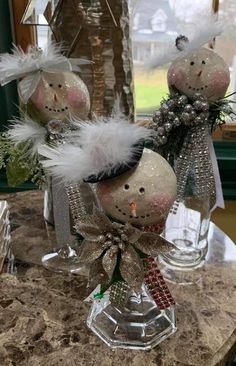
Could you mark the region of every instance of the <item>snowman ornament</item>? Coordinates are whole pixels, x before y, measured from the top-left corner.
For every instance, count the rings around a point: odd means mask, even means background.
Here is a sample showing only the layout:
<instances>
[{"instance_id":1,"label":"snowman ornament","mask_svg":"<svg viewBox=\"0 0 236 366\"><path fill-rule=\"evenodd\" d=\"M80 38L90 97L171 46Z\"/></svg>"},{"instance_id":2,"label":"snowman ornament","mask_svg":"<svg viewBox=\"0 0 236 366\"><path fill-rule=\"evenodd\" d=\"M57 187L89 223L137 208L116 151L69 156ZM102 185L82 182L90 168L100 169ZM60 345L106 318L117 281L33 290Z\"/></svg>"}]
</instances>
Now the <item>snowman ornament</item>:
<instances>
[{"instance_id":1,"label":"snowman ornament","mask_svg":"<svg viewBox=\"0 0 236 366\"><path fill-rule=\"evenodd\" d=\"M120 175L97 183L96 191L98 199L107 215L119 222L126 222L149 231L161 231L162 226L171 207L176 194L176 179L173 170L163 157L156 153L150 150L145 148L141 158L135 167Z\"/></svg>"},{"instance_id":2,"label":"snowman ornament","mask_svg":"<svg viewBox=\"0 0 236 366\"><path fill-rule=\"evenodd\" d=\"M45 147L40 149L40 153L47 158L43 163L50 173L68 183L73 183L83 180L90 183L95 183L95 188L98 201L107 215L117 222L128 223L141 228L154 231L155 227L163 223L176 196L176 178L172 169L165 159L154 151L144 148L144 139L151 135L149 130L135 124L130 124L124 117L116 116L105 120L97 118L93 123L84 123L80 125L77 145L65 144L55 149ZM73 144L76 139L73 134Z\"/></svg>"},{"instance_id":3,"label":"snowman ornament","mask_svg":"<svg viewBox=\"0 0 236 366\"><path fill-rule=\"evenodd\" d=\"M227 90L230 80L229 68L223 58L213 51L209 49L201 47L178 59L173 62L168 70L167 78L169 89L172 94L177 91L193 100L196 93L200 94L210 103L223 98Z\"/></svg>"},{"instance_id":4,"label":"snowman ornament","mask_svg":"<svg viewBox=\"0 0 236 366\"><path fill-rule=\"evenodd\" d=\"M2 54L0 64L0 81L1 85L5 85L14 80L19 80L18 89L22 112L30 118L41 127L45 127L49 133L55 131L64 130L71 125L71 119L75 118L86 119L90 109L90 101L88 89L77 73L81 71L78 65L85 64L89 64L90 61L79 59L68 59L62 53L62 47L53 43L49 43L44 50L39 49L36 47L29 47L26 53L19 48L15 47L11 54ZM32 134L39 134L39 129L32 130ZM55 122L50 124L51 120Z\"/></svg>"},{"instance_id":5,"label":"snowman ornament","mask_svg":"<svg viewBox=\"0 0 236 366\"><path fill-rule=\"evenodd\" d=\"M76 74L70 71L66 71L61 73L55 73L41 72L41 78L35 90L23 108L27 109L28 113L30 114L39 116L41 122L44 124L51 120L59 120L68 124L71 119L76 117L82 119L87 118L90 108L90 101L88 89L80 77ZM20 99L23 101L23 90L25 82L26 81L20 82L18 87Z\"/></svg>"}]
</instances>

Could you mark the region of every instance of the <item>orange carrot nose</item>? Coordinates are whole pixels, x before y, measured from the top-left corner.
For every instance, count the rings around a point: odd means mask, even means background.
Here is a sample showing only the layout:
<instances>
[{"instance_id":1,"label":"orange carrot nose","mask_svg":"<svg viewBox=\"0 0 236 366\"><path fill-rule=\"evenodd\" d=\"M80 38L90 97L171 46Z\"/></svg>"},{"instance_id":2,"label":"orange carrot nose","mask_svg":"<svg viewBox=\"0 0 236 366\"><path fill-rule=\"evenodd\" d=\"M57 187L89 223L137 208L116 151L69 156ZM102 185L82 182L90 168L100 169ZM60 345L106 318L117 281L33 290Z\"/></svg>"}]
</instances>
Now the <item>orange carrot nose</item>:
<instances>
[{"instance_id":1,"label":"orange carrot nose","mask_svg":"<svg viewBox=\"0 0 236 366\"><path fill-rule=\"evenodd\" d=\"M137 217L136 211L136 207L137 207L135 202L131 202L129 205L130 207L131 213L133 217Z\"/></svg>"},{"instance_id":2,"label":"orange carrot nose","mask_svg":"<svg viewBox=\"0 0 236 366\"><path fill-rule=\"evenodd\" d=\"M54 101L57 102L58 100L56 94L54 94Z\"/></svg>"},{"instance_id":3,"label":"orange carrot nose","mask_svg":"<svg viewBox=\"0 0 236 366\"><path fill-rule=\"evenodd\" d=\"M201 76L202 72L202 70L200 71L199 72L197 75L199 78Z\"/></svg>"}]
</instances>

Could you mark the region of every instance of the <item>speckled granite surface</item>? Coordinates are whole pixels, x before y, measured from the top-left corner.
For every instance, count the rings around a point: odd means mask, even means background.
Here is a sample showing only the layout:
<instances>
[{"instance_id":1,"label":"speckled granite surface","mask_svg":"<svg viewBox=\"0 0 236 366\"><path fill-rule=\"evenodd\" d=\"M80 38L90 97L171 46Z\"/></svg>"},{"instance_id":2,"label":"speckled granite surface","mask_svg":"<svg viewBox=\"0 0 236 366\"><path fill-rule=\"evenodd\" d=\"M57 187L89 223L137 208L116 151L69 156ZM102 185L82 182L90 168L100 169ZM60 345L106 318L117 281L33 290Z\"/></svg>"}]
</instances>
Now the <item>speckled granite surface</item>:
<instances>
[{"instance_id":1,"label":"speckled granite surface","mask_svg":"<svg viewBox=\"0 0 236 366\"><path fill-rule=\"evenodd\" d=\"M0 366L96 366L199 366L226 365L226 360L231 358L236 349L236 249L231 241L220 231L212 225L208 262L204 268L197 270L194 275L198 279L198 283L190 286L170 285L173 294L177 301L177 321L178 330L173 337L165 341L153 350L147 352L141 351L111 350L91 333L86 326L86 319L90 306L82 301L86 294L85 277L74 275L63 275L48 271L40 266L41 256L53 246L53 238L49 241L42 215L43 196L41 192L28 192L0 196L3 199L7 199L11 206L13 250L18 261L16 277L5 273L0 276Z\"/></svg>"}]
</instances>

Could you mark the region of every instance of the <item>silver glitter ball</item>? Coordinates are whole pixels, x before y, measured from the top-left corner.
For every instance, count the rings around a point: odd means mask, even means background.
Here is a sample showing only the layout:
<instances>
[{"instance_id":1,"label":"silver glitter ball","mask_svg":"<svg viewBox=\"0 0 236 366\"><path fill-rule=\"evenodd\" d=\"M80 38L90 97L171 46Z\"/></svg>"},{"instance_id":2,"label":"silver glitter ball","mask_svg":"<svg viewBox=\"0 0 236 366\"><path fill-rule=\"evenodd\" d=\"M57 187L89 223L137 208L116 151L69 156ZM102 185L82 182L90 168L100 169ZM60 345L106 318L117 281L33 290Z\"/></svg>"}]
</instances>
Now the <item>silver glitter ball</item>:
<instances>
[{"instance_id":1,"label":"silver glitter ball","mask_svg":"<svg viewBox=\"0 0 236 366\"><path fill-rule=\"evenodd\" d=\"M160 108L161 113L164 115L165 115L169 112L169 108L167 104L165 103L163 103Z\"/></svg>"},{"instance_id":2,"label":"silver glitter ball","mask_svg":"<svg viewBox=\"0 0 236 366\"><path fill-rule=\"evenodd\" d=\"M170 132L172 128L172 124L167 122L167 123L164 124L164 127L166 132Z\"/></svg>"},{"instance_id":3,"label":"silver glitter ball","mask_svg":"<svg viewBox=\"0 0 236 366\"><path fill-rule=\"evenodd\" d=\"M190 119L193 120L197 117L197 115L195 111L193 109L190 113Z\"/></svg>"},{"instance_id":4,"label":"silver glitter ball","mask_svg":"<svg viewBox=\"0 0 236 366\"><path fill-rule=\"evenodd\" d=\"M200 115L196 117L194 121L194 124L199 125L203 123L204 121L204 120Z\"/></svg>"},{"instance_id":5,"label":"silver glitter ball","mask_svg":"<svg viewBox=\"0 0 236 366\"><path fill-rule=\"evenodd\" d=\"M203 121L207 122L209 114L208 112L201 112L199 115Z\"/></svg>"},{"instance_id":6,"label":"silver glitter ball","mask_svg":"<svg viewBox=\"0 0 236 366\"><path fill-rule=\"evenodd\" d=\"M114 242L118 243L119 242L121 241L120 237L114 236L114 239L113 237Z\"/></svg>"},{"instance_id":7,"label":"silver glitter ball","mask_svg":"<svg viewBox=\"0 0 236 366\"><path fill-rule=\"evenodd\" d=\"M160 136L164 136L165 134L165 128L163 127L158 127L157 130L157 134Z\"/></svg>"},{"instance_id":8,"label":"silver glitter ball","mask_svg":"<svg viewBox=\"0 0 236 366\"><path fill-rule=\"evenodd\" d=\"M196 100L193 104L194 109L197 111L201 111L202 109L202 107L203 101L200 100Z\"/></svg>"},{"instance_id":9,"label":"silver glitter ball","mask_svg":"<svg viewBox=\"0 0 236 366\"><path fill-rule=\"evenodd\" d=\"M179 118L177 117L175 117L173 121L173 123L176 127L177 126L181 125L181 122Z\"/></svg>"},{"instance_id":10,"label":"silver glitter ball","mask_svg":"<svg viewBox=\"0 0 236 366\"><path fill-rule=\"evenodd\" d=\"M184 112L191 113L193 110L193 108L191 104L187 104L186 106L185 104L184 111Z\"/></svg>"},{"instance_id":11,"label":"silver glitter ball","mask_svg":"<svg viewBox=\"0 0 236 366\"><path fill-rule=\"evenodd\" d=\"M111 233L107 233L106 236L106 238L111 239L113 239L113 235Z\"/></svg>"},{"instance_id":12,"label":"silver glitter ball","mask_svg":"<svg viewBox=\"0 0 236 366\"><path fill-rule=\"evenodd\" d=\"M99 235L98 240L100 243L104 243L105 241L106 240L104 235Z\"/></svg>"},{"instance_id":13,"label":"silver glitter ball","mask_svg":"<svg viewBox=\"0 0 236 366\"><path fill-rule=\"evenodd\" d=\"M161 136L159 139L160 143L163 145L167 143L167 137L165 136Z\"/></svg>"},{"instance_id":14,"label":"silver glitter ball","mask_svg":"<svg viewBox=\"0 0 236 366\"><path fill-rule=\"evenodd\" d=\"M183 105L187 104L188 100L187 96L183 95L181 95L178 99L178 105Z\"/></svg>"},{"instance_id":15,"label":"silver glitter ball","mask_svg":"<svg viewBox=\"0 0 236 366\"><path fill-rule=\"evenodd\" d=\"M166 102L166 103L170 109L172 109L176 107L177 103L178 102L174 99L171 99Z\"/></svg>"},{"instance_id":16,"label":"silver glitter ball","mask_svg":"<svg viewBox=\"0 0 236 366\"><path fill-rule=\"evenodd\" d=\"M153 116L153 119L155 122L159 122L162 118L161 112L159 110L155 112Z\"/></svg>"},{"instance_id":17,"label":"silver glitter ball","mask_svg":"<svg viewBox=\"0 0 236 366\"><path fill-rule=\"evenodd\" d=\"M188 125L191 119L190 114L186 112L183 112L180 116L181 121L186 125Z\"/></svg>"},{"instance_id":18,"label":"silver glitter ball","mask_svg":"<svg viewBox=\"0 0 236 366\"><path fill-rule=\"evenodd\" d=\"M202 101L202 111L208 111L209 110L209 106L208 102L204 101Z\"/></svg>"},{"instance_id":19,"label":"silver glitter ball","mask_svg":"<svg viewBox=\"0 0 236 366\"><path fill-rule=\"evenodd\" d=\"M175 113L171 111L169 111L167 115L167 118L172 121L175 117Z\"/></svg>"}]
</instances>

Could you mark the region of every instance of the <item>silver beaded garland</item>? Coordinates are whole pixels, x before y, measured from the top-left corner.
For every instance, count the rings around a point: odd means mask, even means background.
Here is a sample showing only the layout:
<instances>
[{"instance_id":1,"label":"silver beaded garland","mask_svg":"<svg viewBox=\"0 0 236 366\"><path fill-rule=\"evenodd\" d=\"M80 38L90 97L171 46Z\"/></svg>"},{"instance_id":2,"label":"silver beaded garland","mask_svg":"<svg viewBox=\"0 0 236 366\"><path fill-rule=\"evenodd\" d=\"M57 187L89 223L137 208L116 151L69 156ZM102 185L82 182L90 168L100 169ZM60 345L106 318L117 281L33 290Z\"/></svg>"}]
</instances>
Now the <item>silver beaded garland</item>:
<instances>
[{"instance_id":1,"label":"silver beaded garland","mask_svg":"<svg viewBox=\"0 0 236 366\"><path fill-rule=\"evenodd\" d=\"M187 96L183 95L181 95L178 99L178 105L183 105L187 104L188 100Z\"/></svg>"},{"instance_id":2,"label":"silver beaded garland","mask_svg":"<svg viewBox=\"0 0 236 366\"><path fill-rule=\"evenodd\" d=\"M200 125L207 121L209 113L209 104L206 99L199 93L194 93L193 100L189 100L186 95L182 95L176 94L171 96L169 100L161 102L160 109L154 113L153 117L153 121L149 126L156 131L155 140L155 146L159 146L163 145L167 143L169 134L171 133L172 129L177 127L181 125L187 126L191 126Z\"/></svg>"},{"instance_id":3,"label":"silver beaded garland","mask_svg":"<svg viewBox=\"0 0 236 366\"><path fill-rule=\"evenodd\" d=\"M171 131L172 127L172 124L167 122L167 123L164 124L165 131L167 132L167 133Z\"/></svg>"},{"instance_id":4,"label":"silver beaded garland","mask_svg":"<svg viewBox=\"0 0 236 366\"><path fill-rule=\"evenodd\" d=\"M157 130L157 134L160 136L164 136L165 134L165 128L163 127L158 127Z\"/></svg>"},{"instance_id":5,"label":"silver beaded garland","mask_svg":"<svg viewBox=\"0 0 236 366\"><path fill-rule=\"evenodd\" d=\"M190 113L194 110L193 109L192 105L188 104L186 106L185 104L184 110L185 112Z\"/></svg>"},{"instance_id":6,"label":"silver beaded garland","mask_svg":"<svg viewBox=\"0 0 236 366\"><path fill-rule=\"evenodd\" d=\"M200 100L196 100L193 104L194 109L197 111L201 111L202 109L202 101Z\"/></svg>"}]
</instances>

